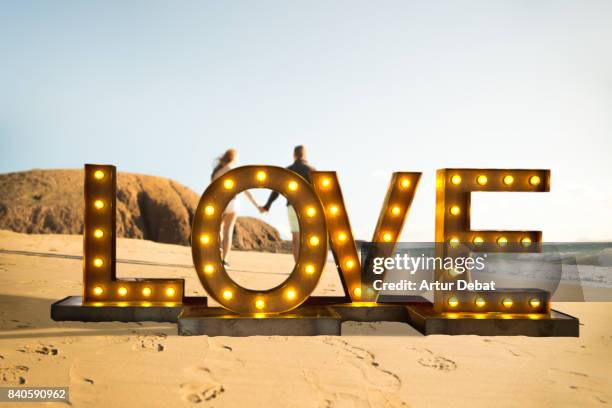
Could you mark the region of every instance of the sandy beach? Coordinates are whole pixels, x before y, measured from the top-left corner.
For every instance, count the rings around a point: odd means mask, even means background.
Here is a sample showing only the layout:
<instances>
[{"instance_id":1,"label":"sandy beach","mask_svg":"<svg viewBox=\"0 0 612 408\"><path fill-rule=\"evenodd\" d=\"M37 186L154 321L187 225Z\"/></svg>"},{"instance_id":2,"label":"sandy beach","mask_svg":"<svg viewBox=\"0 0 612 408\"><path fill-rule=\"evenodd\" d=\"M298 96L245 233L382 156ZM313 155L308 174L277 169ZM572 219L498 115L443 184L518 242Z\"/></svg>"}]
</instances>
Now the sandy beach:
<instances>
[{"instance_id":1,"label":"sandy beach","mask_svg":"<svg viewBox=\"0 0 612 408\"><path fill-rule=\"evenodd\" d=\"M342 337L179 337L173 324L145 323L97 323L55 322L49 318L49 306L56 300L81 293L82 236L76 235L29 235L0 230L0 386L70 386L70 405L78 407L120 407L138 404L154 407L193 406L239 407L412 407L447 406L461 407L520 406L524 407L605 406L612 403L612 326L612 303L557 303L554 307L581 319L580 338L553 338L450 336L423 336L408 325L397 323L344 323ZM125 277L178 277L186 279L187 295L205 295L191 266L191 248L129 239L118 239L118 275ZM235 251L231 260L234 277L243 285L265 288L282 281L293 265L291 255ZM338 294L339 281L331 264L326 270L315 295Z\"/></svg>"}]
</instances>

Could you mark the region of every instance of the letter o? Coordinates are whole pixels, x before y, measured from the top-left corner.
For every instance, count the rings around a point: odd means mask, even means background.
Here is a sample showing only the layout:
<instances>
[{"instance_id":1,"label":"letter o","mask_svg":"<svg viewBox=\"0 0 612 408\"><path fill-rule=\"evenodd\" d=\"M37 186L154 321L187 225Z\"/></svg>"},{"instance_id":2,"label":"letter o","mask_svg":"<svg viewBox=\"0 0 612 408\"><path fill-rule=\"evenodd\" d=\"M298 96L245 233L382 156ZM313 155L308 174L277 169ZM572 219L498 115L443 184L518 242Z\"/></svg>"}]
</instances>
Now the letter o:
<instances>
[{"instance_id":1,"label":"letter o","mask_svg":"<svg viewBox=\"0 0 612 408\"><path fill-rule=\"evenodd\" d=\"M194 218L191 239L193 261L199 278L208 295L225 308L236 313L281 313L294 309L306 300L318 284L327 258L327 228L322 204L309 183L295 172L275 166L242 166L229 171L210 184L200 199ZM266 290L255 290L244 288L232 280L223 266L220 254L220 230L223 212L228 204L237 194L251 188L268 188L283 194L297 212L300 229L300 251L294 269L285 281L276 287Z\"/></svg>"}]
</instances>

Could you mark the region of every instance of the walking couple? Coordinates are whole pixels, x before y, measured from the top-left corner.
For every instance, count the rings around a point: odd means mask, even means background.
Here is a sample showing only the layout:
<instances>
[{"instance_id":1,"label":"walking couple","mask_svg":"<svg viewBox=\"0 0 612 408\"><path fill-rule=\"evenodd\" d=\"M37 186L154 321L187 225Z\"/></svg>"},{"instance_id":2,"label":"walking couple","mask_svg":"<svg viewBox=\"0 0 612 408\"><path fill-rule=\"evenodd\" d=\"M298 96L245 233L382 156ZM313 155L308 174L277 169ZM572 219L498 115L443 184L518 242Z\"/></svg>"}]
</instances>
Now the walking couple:
<instances>
[{"instance_id":1,"label":"walking couple","mask_svg":"<svg viewBox=\"0 0 612 408\"><path fill-rule=\"evenodd\" d=\"M221 255L223 263L226 267L229 267L228 258L231 248L234 229L238 214L239 208L239 204L234 197L227 206L222 216L221 231ZM311 183L311 178L310 171L316 170L307 163L306 152L304 145L299 145L294 148L293 155L294 162L286 168L293 171ZM236 149L228 149L224 154L217 159L211 177L212 182L237 166L238 156ZM299 224L297 215L293 207L287 201L287 209L289 224L292 236L292 248L294 259L297 260L299 249ZM278 197L279 193L275 191L271 192L265 205L260 206L248 190L243 192L248 199L261 213L265 213L269 211L272 204Z\"/></svg>"}]
</instances>

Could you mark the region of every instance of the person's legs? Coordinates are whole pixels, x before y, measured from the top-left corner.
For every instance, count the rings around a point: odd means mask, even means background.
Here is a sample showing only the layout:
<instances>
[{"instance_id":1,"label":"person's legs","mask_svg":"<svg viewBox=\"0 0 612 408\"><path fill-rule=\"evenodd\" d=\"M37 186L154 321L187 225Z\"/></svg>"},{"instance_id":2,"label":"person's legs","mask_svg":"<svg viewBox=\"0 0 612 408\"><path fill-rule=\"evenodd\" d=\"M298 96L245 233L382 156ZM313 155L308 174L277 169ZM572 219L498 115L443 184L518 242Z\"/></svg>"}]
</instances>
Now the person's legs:
<instances>
[{"instance_id":1,"label":"person's legs","mask_svg":"<svg viewBox=\"0 0 612 408\"><path fill-rule=\"evenodd\" d=\"M224 213L222 218L221 235L221 256L223 261L226 261L229 253L231 249L233 234L235 223L237 219L237 213L233 212L228 213Z\"/></svg>"},{"instance_id":2,"label":"person's legs","mask_svg":"<svg viewBox=\"0 0 612 408\"><path fill-rule=\"evenodd\" d=\"M300 236L299 232L292 232L292 251L294 259L297 263L297 261L299 254Z\"/></svg>"},{"instance_id":3,"label":"person's legs","mask_svg":"<svg viewBox=\"0 0 612 408\"><path fill-rule=\"evenodd\" d=\"M299 228L299 223L297 215L293 206L289 205L287 208L288 214L288 219L292 236L292 251L295 261L297 261L299 254L300 239Z\"/></svg>"}]
</instances>

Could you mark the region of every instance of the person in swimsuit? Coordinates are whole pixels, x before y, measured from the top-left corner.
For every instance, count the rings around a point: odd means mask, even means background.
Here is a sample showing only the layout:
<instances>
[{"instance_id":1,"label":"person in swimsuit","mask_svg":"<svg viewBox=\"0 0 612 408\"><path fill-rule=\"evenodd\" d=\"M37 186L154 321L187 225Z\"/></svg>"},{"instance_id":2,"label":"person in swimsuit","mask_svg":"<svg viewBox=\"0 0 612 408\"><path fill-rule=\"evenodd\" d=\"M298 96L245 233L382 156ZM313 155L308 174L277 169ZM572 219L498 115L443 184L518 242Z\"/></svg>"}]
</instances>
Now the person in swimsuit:
<instances>
[{"instance_id":1,"label":"person in swimsuit","mask_svg":"<svg viewBox=\"0 0 612 408\"><path fill-rule=\"evenodd\" d=\"M294 162L286 168L297 173L310 183L312 183L310 172L316 170L307 162L306 155L306 150L303 145L299 145L294 148L294 155L293 153ZM300 237L299 232L299 226L298 217L294 208L287 202L288 219L292 235L292 250L294 258L296 262L299 254L299 241ZM278 192L274 191L270 195L265 205L260 208L260 212L264 213L269 211L272 204L279 196Z\"/></svg>"},{"instance_id":2,"label":"person in swimsuit","mask_svg":"<svg viewBox=\"0 0 612 408\"><path fill-rule=\"evenodd\" d=\"M227 206L222 216L221 229L221 256L224 266L229 267L227 260L230 252L235 224L238 216L239 207L239 203L235 196ZM216 163L211 175L211 181L215 180L235 167L238 161L238 154L236 150L232 148L227 150L224 154L217 159ZM249 191L244 191L244 193L252 204L261 212L262 208L256 201Z\"/></svg>"}]
</instances>

